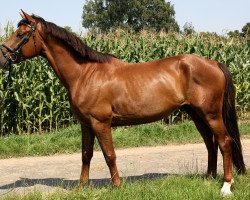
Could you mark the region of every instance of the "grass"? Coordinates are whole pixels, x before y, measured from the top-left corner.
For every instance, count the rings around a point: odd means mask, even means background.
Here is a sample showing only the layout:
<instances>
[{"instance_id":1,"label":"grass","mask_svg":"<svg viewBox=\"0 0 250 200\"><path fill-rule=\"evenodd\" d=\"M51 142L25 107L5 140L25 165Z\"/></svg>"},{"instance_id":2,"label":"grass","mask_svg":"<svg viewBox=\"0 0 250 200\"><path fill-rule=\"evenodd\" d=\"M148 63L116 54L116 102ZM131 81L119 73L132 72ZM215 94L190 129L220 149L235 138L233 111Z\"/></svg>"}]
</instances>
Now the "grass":
<instances>
[{"instance_id":1,"label":"grass","mask_svg":"<svg viewBox=\"0 0 250 200\"><path fill-rule=\"evenodd\" d=\"M35 189L23 195L12 193L8 195L0 196L0 200L45 200L49 199L54 200L69 200L74 199L107 200L111 199L128 200L132 199L135 200L167 199L169 200L174 199L183 200L190 199L194 200L203 199L224 199L219 194L223 181L221 176L214 180L206 181L202 175L171 175L162 177L148 178L133 180L130 179L124 180L123 185L117 189L113 189L110 184L102 186L96 186L92 185L83 189L78 187L69 188L66 190L59 186L54 192L48 194ZM0 138L0 158L10 157L44 155L49 155L59 153L67 153L80 152L81 146L81 134L79 126L75 125L59 131L40 135L36 134L30 135L22 135L18 136L14 135ZM179 143L202 142L201 136L200 136L192 122L186 122L181 124L166 126L157 121L156 123L129 127L121 127L113 129L113 138L116 148L121 148L141 146L149 146L162 145L172 143ZM235 183L232 189L234 195L225 199L232 199L246 200L250 199L250 168L246 176L235 176ZM250 136L250 121L240 121L240 132L245 138ZM99 149L99 145L95 145L95 149Z\"/></svg>"},{"instance_id":2,"label":"grass","mask_svg":"<svg viewBox=\"0 0 250 200\"><path fill-rule=\"evenodd\" d=\"M30 135L26 134L18 135L12 135L4 137L0 137L0 158L20 157L27 156L40 156L66 153L81 152L81 134L79 125L74 125L56 132L40 134L34 134ZM202 142L202 139L192 122L187 122L175 125L166 126L159 122L143 125L127 127L113 128L113 139L115 148L122 148L144 146L148 146L165 145L171 143L173 144ZM240 132L245 138L250 136L250 121L240 121ZM100 150L99 146L96 141L95 150Z\"/></svg>"},{"instance_id":3,"label":"grass","mask_svg":"<svg viewBox=\"0 0 250 200\"><path fill-rule=\"evenodd\" d=\"M220 191L223 182L221 176L214 180L205 180L203 176L199 175L174 175L162 177L154 180L149 179L137 181L125 181L121 187L117 189L114 189L109 186L96 187L90 186L82 189L82 188L77 187L66 191L59 188L55 192L50 194L42 193L36 190L28 193L23 196L15 195L4 196L1 200L14 200L18 199L23 200L43 200L47 199L54 200L86 200L84 199L93 200L100 200L98 199L107 200L111 199L118 200L149 200L153 199L158 200L166 199L171 200L186 200L190 199L195 200L201 200L199 199L208 200L223 199L246 200L250 199L250 170L248 170L248 174L245 176L235 176L235 182L232 187L233 195L226 198L220 197Z\"/></svg>"}]
</instances>

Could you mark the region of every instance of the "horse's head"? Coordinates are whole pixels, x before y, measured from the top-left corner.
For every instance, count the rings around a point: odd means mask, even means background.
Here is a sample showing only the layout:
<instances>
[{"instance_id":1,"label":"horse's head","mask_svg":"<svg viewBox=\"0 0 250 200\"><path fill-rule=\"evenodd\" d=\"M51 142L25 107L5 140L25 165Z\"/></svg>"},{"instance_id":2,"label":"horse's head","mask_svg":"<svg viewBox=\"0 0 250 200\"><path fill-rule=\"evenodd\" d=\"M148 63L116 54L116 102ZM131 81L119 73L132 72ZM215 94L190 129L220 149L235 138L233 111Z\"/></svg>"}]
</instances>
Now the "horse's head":
<instances>
[{"instance_id":1,"label":"horse's head","mask_svg":"<svg viewBox=\"0 0 250 200\"><path fill-rule=\"evenodd\" d=\"M41 26L42 26L40 22L35 20L34 18L23 11L19 14L21 14L22 20L18 23L18 27L16 31L6 40L4 44L0 45L0 68L4 69L8 68L11 64L19 62L28 58L31 58L36 56L41 52L42 46L42 38L40 33L38 33L42 30Z\"/></svg>"}]
</instances>

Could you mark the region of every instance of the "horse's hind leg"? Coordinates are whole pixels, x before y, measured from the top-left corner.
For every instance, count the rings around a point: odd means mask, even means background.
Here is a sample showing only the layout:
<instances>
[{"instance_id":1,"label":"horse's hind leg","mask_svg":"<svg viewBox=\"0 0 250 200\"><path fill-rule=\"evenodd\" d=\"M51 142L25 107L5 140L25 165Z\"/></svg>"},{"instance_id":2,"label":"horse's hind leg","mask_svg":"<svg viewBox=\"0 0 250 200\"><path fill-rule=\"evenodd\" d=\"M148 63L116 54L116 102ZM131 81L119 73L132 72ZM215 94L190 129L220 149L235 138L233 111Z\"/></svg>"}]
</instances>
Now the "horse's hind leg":
<instances>
[{"instance_id":1,"label":"horse's hind leg","mask_svg":"<svg viewBox=\"0 0 250 200\"><path fill-rule=\"evenodd\" d=\"M224 184L221 190L221 193L223 196L231 194L231 192L230 188L232 183L233 183L232 166L233 165L232 160L232 140L227 131L223 121L222 116L222 115L217 114L219 115L206 115L206 119L215 137L218 142L219 146L223 159L224 179Z\"/></svg>"},{"instance_id":2,"label":"horse's hind leg","mask_svg":"<svg viewBox=\"0 0 250 200\"><path fill-rule=\"evenodd\" d=\"M231 194L231 184L233 183L232 168L232 140L227 131L223 121L222 115L219 111L217 112L202 112L204 117L205 118L199 118L197 114L196 115L194 111L188 112L191 116L195 123L198 129L203 136L205 142L208 149L209 154L208 165L208 173L216 173L217 163L215 167L215 160L217 161L217 141L223 158L224 180L224 184L221 190L221 194L224 196ZM204 135L208 135L205 138Z\"/></svg>"},{"instance_id":3,"label":"horse's hind leg","mask_svg":"<svg viewBox=\"0 0 250 200\"><path fill-rule=\"evenodd\" d=\"M188 108L184 110L187 112L194 122L204 141L208 152L208 164L206 177L211 178L211 177L215 178L217 174L217 166L218 148L218 143L215 139L213 134L210 128L209 127L199 115L193 110L190 109L192 108Z\"/></svg>"}]
</instances>

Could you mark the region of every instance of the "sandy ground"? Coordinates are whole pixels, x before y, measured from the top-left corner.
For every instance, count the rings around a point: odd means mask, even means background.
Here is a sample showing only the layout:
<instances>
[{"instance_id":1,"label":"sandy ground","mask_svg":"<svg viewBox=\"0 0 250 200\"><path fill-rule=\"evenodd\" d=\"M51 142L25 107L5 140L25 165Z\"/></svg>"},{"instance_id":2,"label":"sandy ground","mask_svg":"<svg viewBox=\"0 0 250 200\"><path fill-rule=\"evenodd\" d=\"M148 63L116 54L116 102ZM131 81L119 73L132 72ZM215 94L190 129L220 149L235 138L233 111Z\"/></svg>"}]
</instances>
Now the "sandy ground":
<instances>
[{"instance_id":1,"label":"sandy ground","mask_svg":"<svg viewBox=\"0 0 250 200\"><path fill-rule=\"evenodd\" d=\"M68 155L58 155L46 157L31 157L4 159L0 160L0 197L7 194L16 193L23 194L35 189L44 191L45 192L53 192L59 188L65 190L69 189L77 185L81 169L81 154L72 154ZM200 144L170 145L164 146L132 148L128 149L116 150L118 169L121 177L123 177L123 181L132 181L144 179L152 179L170 175L184 174L205 173L207 166L207 153L204 143ZM97 186L101 186L110 184L110 175L101 151L96 151L91 163L90 175L91 183ZM244 156L247 167L250 167L250 139L246 139L242 141ZM222 172L222 166L221 155L219 154L218 168L219 172Z\"/></svg>"}]
</instances>

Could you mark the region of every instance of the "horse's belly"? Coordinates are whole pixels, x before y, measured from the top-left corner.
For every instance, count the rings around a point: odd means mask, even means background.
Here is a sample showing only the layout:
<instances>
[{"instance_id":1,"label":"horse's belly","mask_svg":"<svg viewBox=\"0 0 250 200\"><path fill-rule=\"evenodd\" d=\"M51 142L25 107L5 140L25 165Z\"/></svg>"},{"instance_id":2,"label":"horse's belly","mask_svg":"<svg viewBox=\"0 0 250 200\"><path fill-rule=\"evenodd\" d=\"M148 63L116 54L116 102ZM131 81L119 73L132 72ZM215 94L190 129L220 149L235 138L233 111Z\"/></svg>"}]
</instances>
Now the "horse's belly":
<instances>
[{"instance_id":1,"label":"horse's belly","mask_svg":"<svg viewBox=\"0 0 250 200\"><path fill-rule=\"evenodd\" d=\"M149 107L147 108L146 106L143 110L139 110L135 109L134 112L119 114L115 112L113 114L112 122L112 126L117 126L132 125L148 123L156 121L168 116L175 110L179 107L177 106L170 106L166 108L159 110L153 110Z\"/></svg>"},{"instance_id":2,"label":"horse's belly","mask_svg":"<svg viewBox=\"0 0 250 200\"><path fill-rule=\"evenodd\" d=\"M170 114L175 110L179 108L184 101L184 96L175 81L169 82L171 81L148 81L146 85L142 86L125 87L120 90L126 92L120 92L114 99L112 103L113 118L112 125L114 126L135 124L139 124L152 122L168 116Z\"/></svg>"}]
</instances>

